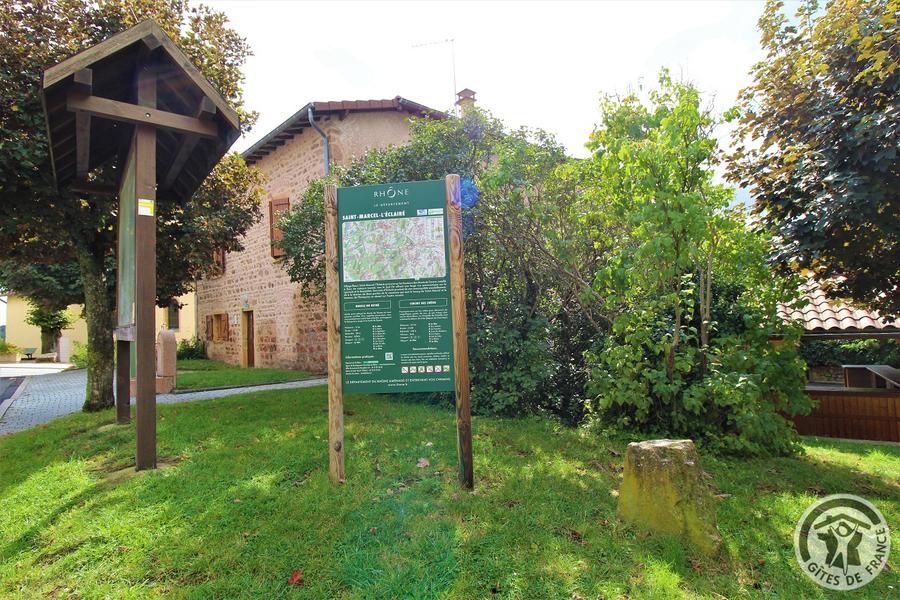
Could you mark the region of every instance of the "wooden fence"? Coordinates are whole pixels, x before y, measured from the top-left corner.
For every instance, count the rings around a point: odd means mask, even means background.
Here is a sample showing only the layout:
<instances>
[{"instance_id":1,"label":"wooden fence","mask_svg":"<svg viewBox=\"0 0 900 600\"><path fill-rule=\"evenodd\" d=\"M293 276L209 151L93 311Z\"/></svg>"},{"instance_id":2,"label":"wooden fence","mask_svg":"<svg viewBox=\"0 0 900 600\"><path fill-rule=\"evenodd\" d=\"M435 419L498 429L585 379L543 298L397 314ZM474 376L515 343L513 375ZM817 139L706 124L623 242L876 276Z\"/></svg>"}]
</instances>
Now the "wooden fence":
<instances>
[{"instance_id":1,"label":"wooden fence","mask_svg":"<svg viewBox=\"0 0 900 600\"><path fill-rule=\"evenodd\" d=\"M793 419L799 433L803 435L870 440L900 442L900 394L896 390L890 391L874 389L844 388L833 386L810 384L807 388L807 393L820 404L808 416L798 416Z\"/></svg>"}]
</instances>

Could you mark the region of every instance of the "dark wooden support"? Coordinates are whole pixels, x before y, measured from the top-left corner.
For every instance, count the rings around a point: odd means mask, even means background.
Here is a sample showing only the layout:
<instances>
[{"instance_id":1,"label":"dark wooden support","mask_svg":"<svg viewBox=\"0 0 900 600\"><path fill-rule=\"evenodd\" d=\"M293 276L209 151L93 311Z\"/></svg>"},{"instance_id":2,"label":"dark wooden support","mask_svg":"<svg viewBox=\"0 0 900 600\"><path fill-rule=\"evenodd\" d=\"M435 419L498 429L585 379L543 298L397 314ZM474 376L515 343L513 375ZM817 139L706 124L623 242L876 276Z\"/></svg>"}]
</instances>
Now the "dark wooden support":
<instances>
[{"instance_id":1,"label":"dark wooden support","mask_svg":"<svg viewBox=\"0 0 900 600\"><path fill-rule=\"evenodd\" d=\"M160 189L166 190L170 189L193 152L200 139L198 135L186 135L183 140L175 157L160 185ZM197 112L197 117L200 121L207 122L212 120L216 113L216 108L214 103L208 97L204 96L199 105Z\"/></svg>"},{"instance_id":2,"label":"dark wooden support","mask_svg":"<svg viewBox=\"0 0 900 600\"><path fill-rule=\"evenodd\" d=\"M69 186L69 190L76 193L104 196L116 196L118 192L114 185L91 182L83 182L76 182Z\"/></svg>"},{"instance_id":3,"label":"dark wooden support","mask_svg":"<svg viewBox=\"0 0 900 600\"><path fill-rule=\"evenodd\" d=\"M73 82L69 89L85 95L92 95L92 85L93 73L91 69L87 68L84 68L77 71L73 74Z\"/></svg>"},{"instance_id":4,"label":"dark wooden support","mask_svg":"<svg viewBox=\"0 0 900 600\"><path fill-rule=\"evenodd\" d=\"M149 33L142 37L141 40L148 51L152 51L159 47L162 43L160 39L151 33Z\"/></svg>"},{"instance_id":5,"label":"dark wooden support","mask_svg":"<svg viewBox=\"0 0 900 600\"><path fill-rule=\"evenodd\" d=\"M117 423L122 424L128 424L130 421L130 342L126 340L117 339L116 346L116 407Z\"/></svg>"},{"instance_id":6,"label":"dark wooden support","mask_svg":"<svg viewBox=\"0 0 900 600\"><path fill-rule=\"evenodd\" d=\"M96 96L87 96L76 93L70 93L67 97L67 110L77 112L83 112L95 116L112 120L131 123L138 125L148 125L183 133L198 135L202 137L218 138L218 129L215 123L197 118L161 110L151 107L145 107Z\"/></svg>"},{"instance_id":7,"label":"dark wooden support","mask_svg":"<svg viewBox=\"0 0 900 600\"><path fill-rule=\"evenodd\" d=\"M85 179L89 170L90 146L90 138L91 118L90 114L83 112L76 112L76 125L75 129L76 133L76 179L81 180Z\"/></svg>"},{"instance_id":8,"label":"dark wooden support","mask_svg":"<svg viewBox=\"0 0 900 600\"><path fill-rule=\"evenodd\" d=\"M135 199L136 203L135 250L135 320L137 388L136 401L136 470L156 468L156 367L155 344L156 255L155 248L156 226L156 129L148 124L138 124L135 129L136 173ZM156 72L146 66L138 74L138 102L144 110L151 111L156 105Z\"/></svg>"}]
</instances>

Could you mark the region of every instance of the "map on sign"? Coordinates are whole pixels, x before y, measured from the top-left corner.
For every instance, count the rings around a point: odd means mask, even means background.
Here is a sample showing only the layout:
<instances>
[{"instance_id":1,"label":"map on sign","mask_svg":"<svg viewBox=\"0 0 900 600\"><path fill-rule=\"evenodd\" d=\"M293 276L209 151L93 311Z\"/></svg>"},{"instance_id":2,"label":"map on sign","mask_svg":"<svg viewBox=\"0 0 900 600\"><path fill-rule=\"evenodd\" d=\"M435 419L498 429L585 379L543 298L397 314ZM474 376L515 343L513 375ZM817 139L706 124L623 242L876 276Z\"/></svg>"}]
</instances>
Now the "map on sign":
<instances>
[{"instance_id":1,"label":"map on sign","mask_svg":"<svg viewBox=\"0 0 900 600\"><path fill-rule=\"evenodd\" d=\"M445 244L443 215L343 222L342 243L344 282L378 281L404 279L444 278L446 273Z\"/></svg>"}]
</instances>

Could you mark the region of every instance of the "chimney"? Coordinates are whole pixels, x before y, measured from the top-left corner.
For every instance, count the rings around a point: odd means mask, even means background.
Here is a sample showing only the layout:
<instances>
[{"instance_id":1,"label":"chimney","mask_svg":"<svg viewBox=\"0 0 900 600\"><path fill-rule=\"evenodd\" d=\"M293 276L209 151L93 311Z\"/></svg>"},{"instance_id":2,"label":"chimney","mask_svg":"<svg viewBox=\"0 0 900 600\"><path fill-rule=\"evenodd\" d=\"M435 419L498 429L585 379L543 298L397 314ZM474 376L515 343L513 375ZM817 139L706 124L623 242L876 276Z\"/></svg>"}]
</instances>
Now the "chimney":
<instances>
[{"instance_id":1,"label":"chimney","mask_svg":"<svg viewBox=\"0 0 900 600\"><path fill-rule=\"evenodd\" d=\"M456 103L460 108L462 114L468 113L475 105L475 93L472 89L465 88L457 93L457 98Z\"/></svg>"}]
</instances>

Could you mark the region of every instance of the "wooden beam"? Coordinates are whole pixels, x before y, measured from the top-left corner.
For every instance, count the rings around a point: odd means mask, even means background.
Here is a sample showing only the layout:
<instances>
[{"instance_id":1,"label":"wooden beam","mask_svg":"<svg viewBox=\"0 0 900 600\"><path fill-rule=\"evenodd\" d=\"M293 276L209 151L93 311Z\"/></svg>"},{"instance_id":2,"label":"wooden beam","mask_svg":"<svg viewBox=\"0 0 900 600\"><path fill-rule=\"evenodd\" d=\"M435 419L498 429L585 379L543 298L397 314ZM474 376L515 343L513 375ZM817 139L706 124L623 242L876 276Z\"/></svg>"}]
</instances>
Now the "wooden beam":
<instances>
[{"instance_id":1,"label":"wooden beam","mask_svg":"<svg viewBox=\"0 0 900 600\"><path fill-rule=\"evenodd\" d=\"M474 486L470 397L470 390L465 293L464 266L460 195L460 179L458 175L449 175L445 177L446 193L446 203L449 231L451 312L452 318L457 424L457 440L460 482L464 488L471 490Z\"/></svg>"},{"instance_id":2,"label":"wooden beam","mask_svg":"<svg viewBox=\"0 0 900 600\"><path fill-rule=\"evenodd\" d=\"M76 133L76 179L85 179L89 171L91 115L85 112L76 112L76 125L75 129Z\"/></svg>"},{"instance_id":3,"label":"wooden beam","mask_svg":"<svg viewBox=\"0 0 900 600\"><path fill-rule=\"evenodd\" d=\"M135 127L135 267L135 312L137 385L136 404L136 470L155 469L157 461L156 434L156 368L155 345L156 253L156 128L143 122ZM156 105L156 72L150 68L142 68L138 75L138 102L141 106L139 110L150 112Z\"/></svg>"},{"instance_id":4,"label":"wooden beam","mask_svg":"<svg viewBox=\"0 0 900 600\"><path fill-rule=\"evenodd\" d=\"M73 75L73 82L70 88L73 91L87 95L92 95L92 70L88 68L77 70Z\"/></svg>"},{"instance_id":5,"label":"wooden beam","mask_svg":"<svg viewBox=\"0 0 900 600\"><path fill-rule=\"evenodd\" d=\"M329 475L332 483L341 484L345 482L344 461L344 437L342 381L339 283L337 237L338 239L337 187L329 184L325 189L324 215L325 233L327 350L328 388L329 460Z\"/></svg>"},{"instance_id":6,"label":"wooden beam","mask_svg":"<svg viewBox=\"0 0 900 600\"><path fill-rule=\"evenodd\" d=\"M115 186L91 182L86 182L82 181L73 183L69 186L69 190L76 193L82 193L92 195L115 197L118 193Z\"/></svg>"},{"instance_id":7,"label":"wooden beam","mask_svg":"<svg viewBox=\"0 0 900 600\"><path fill-rule=\"evenodd\" d=\"M218 138L218 129L215 124L201 119L160 110L152 107L145 107L95 96L86 96L75 93L69 93L67 97L67 110L75 112L83 112L98 117L140 125L148 125L178 132L198 135L202 137Z\"/></svg>"},{"instance_id":8,"label":"wooden beam","mask_svg":"<svg viewBox=\"0 0 900 600\"><path fill-rule=\"evenodd\" d=\"M127 424L131 421L130 410L130 341L117 338L116 343L117 360L116 369L116 392L115 397L117 421L118 424Z\"/></svg>"},{"instance_id":9,"label":"wooden beam","mask_svg":"<svg viewBox=\"0 0 900 600\"><path fill-rule=\"evenodd\" d=\"M155 33L150 32L145 35L141 38L141 43L142 41L147 50L152 51L161 46L161 40L156 37Z\"/></svg>"},{"instance_id":10,"label":"wooden beam","mask_svg":"<svg viewBox=\"0 0 900 600\"><path fill-rule=\"evenodd\" d=\"M182 171L187 161L190 157L199 142L200 138L195 135L187 135L184 139L167 172L160 186L164 190L170 189L178 176ZM205 96L201 100L196 112L196 117L203 122L207 122L212 121L216 113L216 107L212 100Z\"/></svg>"},{"instance_id":11,"label":"wooden beam","mask_svg":"<svg viewBox=\"0 0 900 600\"><path fill-rule=\"evenodd\" d=\"M215 115L217 110L213 101L208 96L203 96L199 104L196 116L201 120L206 121L211 121Z\"/></svg>"}]
</instances>

